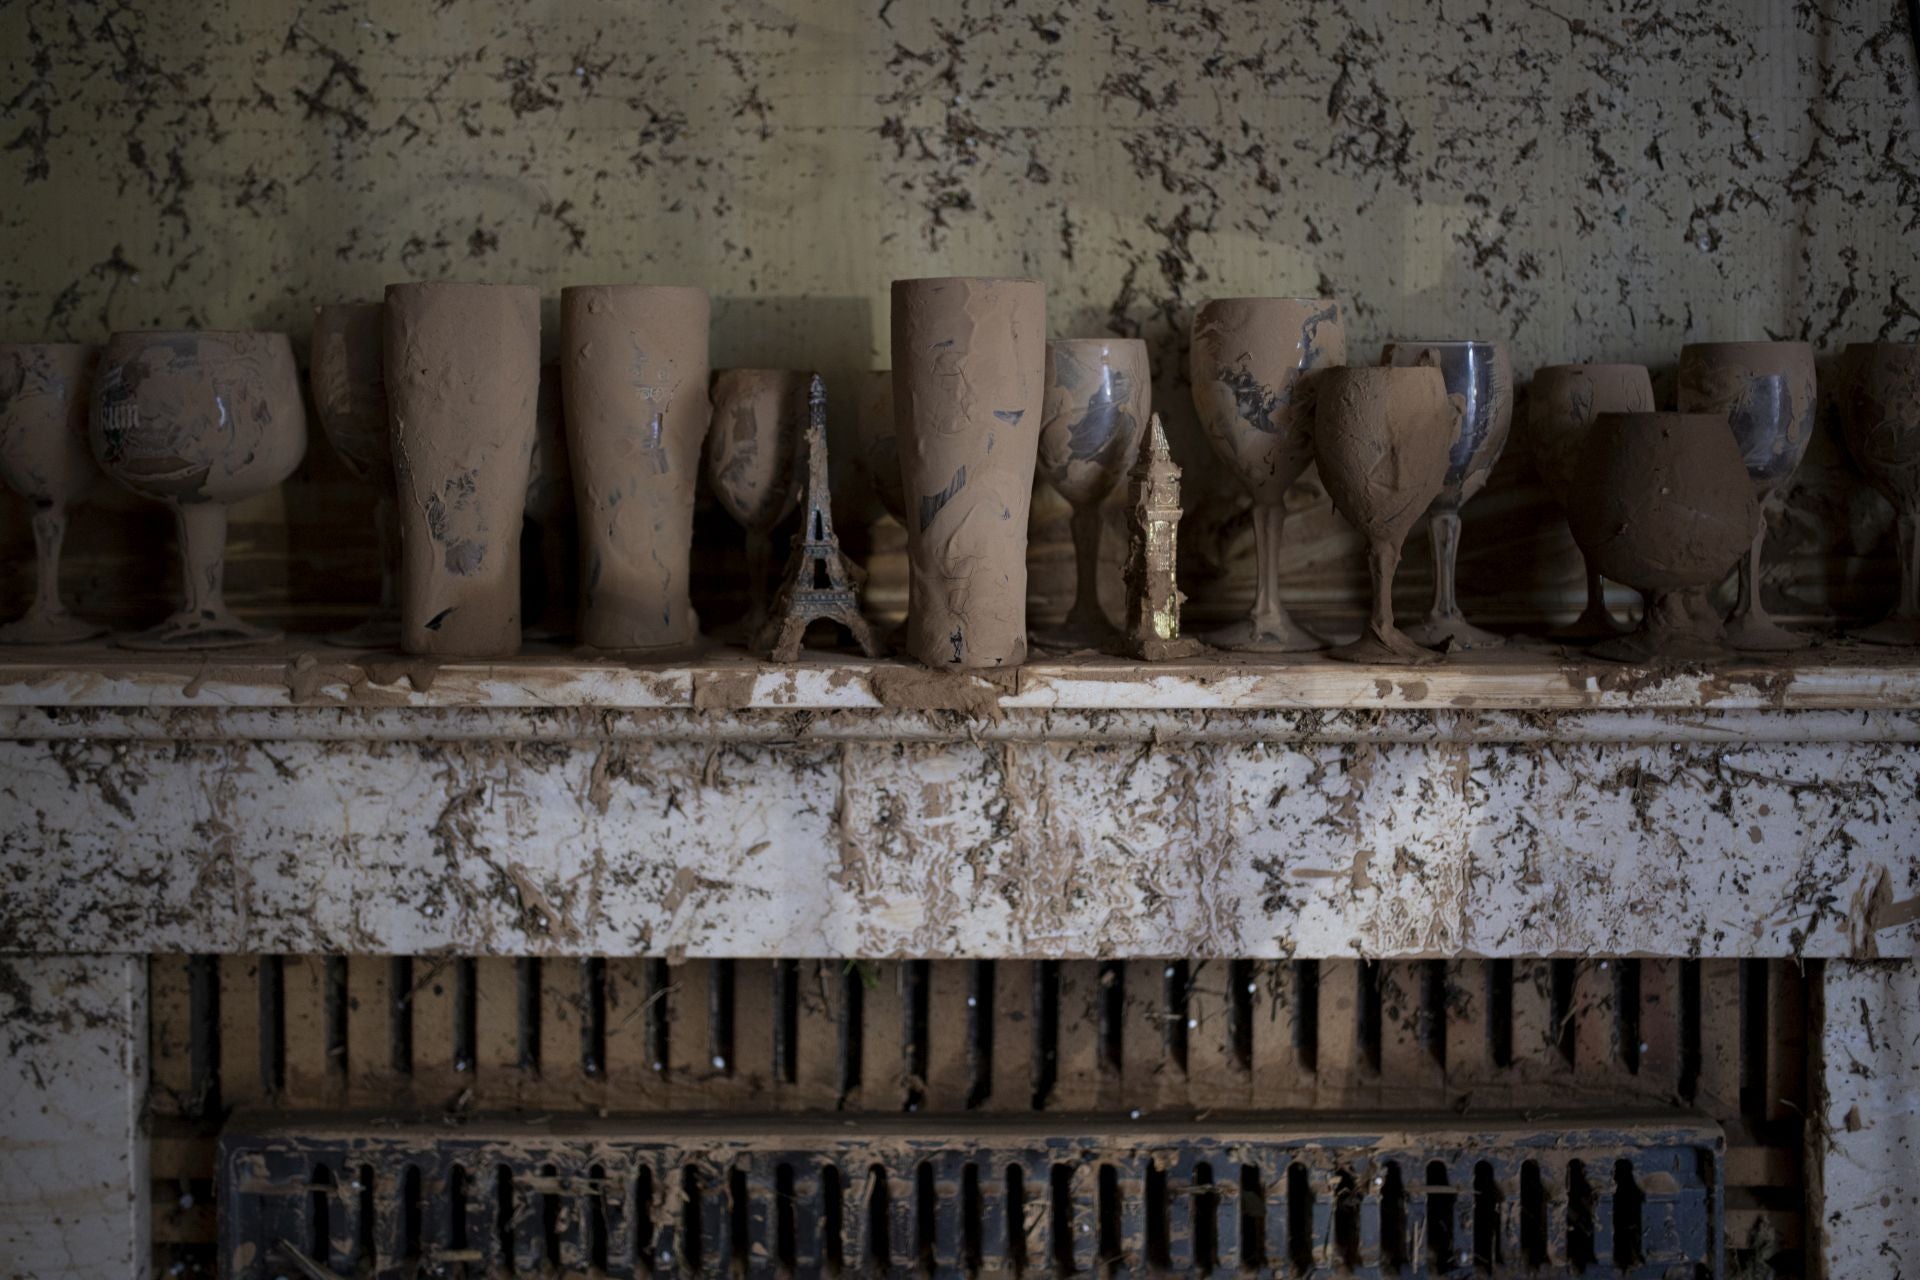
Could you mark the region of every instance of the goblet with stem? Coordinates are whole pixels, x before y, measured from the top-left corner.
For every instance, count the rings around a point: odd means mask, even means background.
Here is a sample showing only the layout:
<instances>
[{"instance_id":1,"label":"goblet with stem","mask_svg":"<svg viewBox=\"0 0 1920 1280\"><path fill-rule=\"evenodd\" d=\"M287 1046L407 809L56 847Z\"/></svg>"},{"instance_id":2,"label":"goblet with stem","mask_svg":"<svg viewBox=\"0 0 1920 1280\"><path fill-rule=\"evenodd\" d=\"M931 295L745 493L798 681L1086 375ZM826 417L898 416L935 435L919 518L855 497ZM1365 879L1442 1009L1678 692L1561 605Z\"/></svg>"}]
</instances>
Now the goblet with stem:
<instances>
[{"instance_id":1,"label":"goblet with stem","mask_svg":"<svg viewBox=\"0 0 1920 1280\"><path fill-rule=\"evenodd\" d=\"M239 646L277 638L279 631L241 621L227 608L223 592L228 506L277 486L299 465L306 448L306 421L291 344L281 332L148 331L113 334L101 357L90 419L90 447L104 472L132 490L169 506L177 519L185 598L178 611L152 629L115 639L125 647L156 650L193 650Z\"/></svg>"},{"instance_id":2,"label":"goblet with stem","mask_svg":"<svg viewBox=\"0 0 1920 1280\"><path fill-rule=\"evenodd\" d=\"M1852 633L1860 639L1879 644L1920 645L1920 343L1880 342L1848 345L1843 352L1845 385L1841 402L1843 432L1851 454L1870 480L1894 504L1900 583L1896 606L1884 619Z\"/></svg>"},{"instance_id":3,"label":"goblet with stem","mask_svg":"<svg viewBox=\"0 0 1920 1280\"><path fill-rule=\"evenodd\" d=\"M726 369L715 373L712 390L713 417L708 437L707 475L720 504L745 528L750 600L744 635L757 636L767 617L772 597L773 532L794 508L800 492L801 438L807 419L808 374L800 371L769 369Z\"/></svg>"},{"instance_id":4,"label":"goblet with stem","mask_svg":"<svg viewBox=\"0 0 1920 1280\"><path fill-rule=\"evenodd\" d=\"M32 528L36 551L36 586L34 600L25 615L0 627L0 644L29 645L72 643L102 634L107 628L71 615L60 598L58 574L69 506L84 499L101 476L88 447L86 418L89 386L99 349L85 344L22 344L0 346L0 478L33 506Z\"/></svg>"},{"instance_id":5,"label":"goblet with stem","mask_svg":"<svg viewBox=\"0 0 1920 1280\"><path fill-rule=\"evenodd\" d=\"M1645 366L1630 364L1569 364L1539 367L1532 377L1527 429L1533 458L1554 497L1565 510L1572 492L1584 480L1576 465L1579 451L1598 414L1613 412L1652 412L1655 404L1650 377ZM1581 644L1617 636L1624 630L1607 609L1603 582L1599 571L1583 551L1587 596L1582 613L1568 626L1549 633L1548 639Z\"/></svg>"},{"instance_id":6,"label":"goblet with stem","mask_svg":"<svg viewBox=\"0 0 1920 1280\"><path fill-rule=\"evenodd\" d=\"M1459 609L1455 590L1461 507L1483 488L1507 443L1513 410L1513 376L1507 352L1503 344L1468 340L1387 343L1382 358L1383 365L1412 366L1437 356L1449 393L1463 396L1464 407L1451 448L1449 467L1442 488L1427 512L1434 565L1434 596L1426 618L1406 631L1418 644L1460 650L1495 648L1504 643L1502 637L1468 623Z\"/></svg>"},{"instance_id":7,"label":"goblet with stem","mask_svg":"<svg viewBox=\"0 0 1920 1280\"><path fill-rule=\"evenodd\" d=\"M1428 664L1441 660L1441 652L1418 645L1394 626L1391 586L1405 537L1444 486L1456 419L1464 410L1463 396L1448 393L1436 354L1428 364L1411 367L1347 368L1327 371L1319 396L1315 438L1319 474L1336 508L1367 537L1372 590L1370 620L1358 639L1332 648L1328 656L1350 662Z\"/></svg>"},{"instance_id":8,"label":"goblet with stem","mask_svg":"<svg viewBox=\"0 0 1920 1280\"><path fill-rule=\"evenodd\" d=\"M1207 636L1208 642L1222 648L1259 652L1301 651L1325 648L1328 642L1291 618L1279 600L1280 552L1285 519L1284 493L1312 462L1313 399L1317 374L1346 362L1346 340L1341 306L1333 298L1242 298L1212 299L1194 317L1190 355L1191 388L1197 413L1213 447L1251 496L1257 566L1256 593L1250 617Z\"/></svg>"},{"instance_id":9,"label":"goblet with stem","mask_svg":"<svg viewBox=\"0 0 1920 1280\"><path fill-rule=\"evenodd\" d=\"M1072 506L1071 528L1076 560L1076 596L1063 624L1039 637L1045 643L1075 647L1111 647L1120 641L1120 633L1099 607L1099 548L1102 529L1101 503L1138 453L1138 441L1149 417L1151 392L1147 345L1140 339L1057 339L1046 344L1045 385L1038 453L1038 471Z\"/></svg>"},{"instance_id":10,"label":"goblet with stem","mask_svg":"<svg viewBox=\"0 0 1920 1280\"><path fill-rule=\"evenodd\" d=\"M327 643L350 648L393 648L400 642L400 618L397 582L400 547L384 368L384 312L382 303L327 304L316 308L310 355L309 379L320 428L352 475L374 490L373 523L380 559L380 594L374 611L358 625L323 637Z\"/></svg>"},{"instance_id":11,"label":"goblet with stem","mask_svg":"<svg viewBox=\"0 0 1920 1280\"><path fill-rule=\"evenodd\" d=\"M1634 632L1597 643L1591 651L1597 657L1626 662L1722 659L1728 653L1719 635L1719 619L1704 607L1706 591L1726 574L1748 543L1758 504L1723 414L1647 413L1599 414L1575 458L1583 483L1570 494L1569 521L1580 547L1601 572L1642 592L1646 602L1642 623Z\"/></svg>"},{"instance_id":12,"label":"goblet with stem","mask_svg":"<svg viewBox=\"0 0 1920 1280\"><path fill-rule=\"evenodd\" d=\"M1766 529L1764 512L1766 499L1792 476L1811 441L1816 415L1815 365L1811 345L1799 342L1719 342L1684 345L1678 374L1678 408L1683 412L1724 414L1744 460L1758 503L1749 549L1739 564L1739 600L1726 621L1726 640L1735 650L1786 651L1804 647L1809 641L1771 621L1760 598L1761 559Z\"/></svg>"}]
</instances>

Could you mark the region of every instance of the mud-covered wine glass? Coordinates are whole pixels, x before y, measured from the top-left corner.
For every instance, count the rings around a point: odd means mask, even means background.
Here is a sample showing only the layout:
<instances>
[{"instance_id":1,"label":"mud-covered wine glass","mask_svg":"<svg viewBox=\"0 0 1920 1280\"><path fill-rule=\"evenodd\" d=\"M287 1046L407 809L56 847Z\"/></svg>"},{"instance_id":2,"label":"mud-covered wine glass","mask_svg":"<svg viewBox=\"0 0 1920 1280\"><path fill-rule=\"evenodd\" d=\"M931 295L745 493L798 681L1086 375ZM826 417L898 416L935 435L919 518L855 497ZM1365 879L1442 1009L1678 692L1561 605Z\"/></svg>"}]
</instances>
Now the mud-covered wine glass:
<instances>
[{"instance_id":1,"label":"mud-covered wine glass","mask_svg":"<svg viewBox=\"0 0 1920 1280\"><path fill-rule=\"evenodd\" d=\"M757 636L769 612L773 591L773 532L795 508L801 488L801 439L807 422L810 375L804 371L735 368L717 371L711 384L712 420L707 439L707 476L718 501L745 530L750 607L745 626L746 638Z\"/></svg>"},{"instance_id":2,"label":"mud-covered wine glass","mask_svg":"<svg viewBox=\"0 0 1920 1280\"><path fill-rule=\"evenodd\" d=\"M1037 470L1072 507L1071 527L1076 561L1076 594L1063 623L1037 638L1053 645L1102 648L1118 644L1121 634L1101 609L1098 590L1103 501L1134 459L1150 412L1151 391L1147 344L1138 338L1056 339L1046 344L1046 370Z\"/></svg>"},{"instance_id":3,"label":"mud-covered wine glass","mask_svg":"<svg viewBox=\"0 0 1920 1280\"><path fill-rule=\"evenodd\" d=\"M1315 438L1319 475L1335 506L1368 540L1372 596L1369 621L1358 639L1332 648L1328 656L1348 662L1429 664L1441 660L1441 652L1417 644L1394 625L1391 587L1405 538L1444 485L1456 417L1464 410L1462 397L1448 392L1436 358L1415 367L1346 368L1327 371L1318 398Z\"/></svg>"},{"instance_id":4,"label":"mud-covered wine glass","mask_svg":"<svg viewBox=\"0 0 1920 1280\"><path fill-rule=\"evenodd\" d=\"M1444 485L1427 512L1434 567L1434 592L1431 607L1423 621L1405 630L1418 644L1457 651L1500 647L1504 638L1467 622L1458 605L1456 591L1456 567L1461 531L1460 509L1483 488L1509 439L1515 390L1511 365L1504 344L1469 340L1395 342L1385 345L1383 365L1414 366L1437 354L1449 394L1462 396L1465 407L1459 419Z\"/></svg>"},{"instance_id":5,"label":"mud-covered wine glass","mask_svg":"<svg viewBox=\"0 0 1920 1280\"><path fill-rule=\"evenodd\" d=\"M1655 404L1649 371L1640 364L1595 364L1547 365L1536 370L1531 381L1527 427L1531 454L1550 491L1565 510L1573 490L1583 481L1576 464L1579 452L1597 416L1605 412L1653 412ZM1569 625L1549 633L1547 639L1571 643L1586 643L1618 636L1624 630L1606 607L1604 584L1599 572L1583 551L1586 589L1584 611Z\"/></svg>"},{"instance_id":6,"label":"mud-covered wine glass","mask_svg":"<svg viewBox=\"0 0 1920 1280\"><path fill-rule=\"evenodd\" d=\"M1313 461L1313 399L1318 372L1347 363L1343 310L1334 298L1217 298L1202 305L1194 317L1190 355L1191 390L1198 416L1213 447L1251 497L1256 557L1256 597L1249 617L1205 637L1214 646L1244 651L1281 652L1324 649L1328 642L1290 617L1279 599L1285 492Z\"/></svg>"},{"instance_id":7,"label":"mud-covered wine glass","mask_svg":"<svg viewBox=\"0 0 1920 1280\"><path fill-rule=\"evenodd\" d=\"M1652 413L1599 414L1575 458L1583 482L1571 493L1568 518L1579 547L1605 575L1639 590L1647 601L1640 627L1631 633L1599 642L1589 651L1598 657L1625 662L1712 661L1727 657L1718 619L1706 605L1706 592L1725 577L1748 543L1758 504L1723 414Z\"/></svg>"},{"instance_id":8,"label":"mud-covered wine glass","mask_svg":"<svg viewBox=\"0 0 1920 1280\"><path fill-rule=\"evenodd\" d=\"M1747 556L1738 563L1739 593L1734 611L1726 618L1725 637L1734 649L1752 651L1786 651L1803 647L1811 641L1778 625L1767 615L1760 594L1766 499L1792 476L1810 443L1816 418L1815 361L1810 343L1751 341L1688 344L1682 348L1678 378L1678 406L1681 412L1724 414L1742 455L1759 504Z\"/></svg>"},{"instance_id":9,"label":"mud-covered wine glass","mask_svg":"<svg viewBox=\"0 0 1920 1280\"><path fill-rule=\"evenodd\" d=\"M1884 619L1852 633L1860 639L1879 644L1920 645L1920 343L1877 342L1847 345L1843 353L1841 415L1844 436L1850 453L1875 487L1891 501L1895 509L1900 591L1895 608Z\"/></svg>"},{"instance_id":10,"label":"mud-covered wine glass","mask_svg":"<svg viewBox=\"0 0 1920 1280\"><path fill-rule=\"evenodd\" d=\"M168 505L177 518L185 600L174 614L150 630L115 638L117 644L136 649L187 651L245 645L278 638L280 631L241 621L223 599L228 506L281 484L300 463L306 448L306 420L292 348L286 334L264 332L146 331L113 334L99 362L90 420L90 443L103 472L137 493Z\"/></svg>"},{"instance_id":11,"label":"mud-covered wine glass","mask_svg":"<svg viewBox=\"0 0 1920 1280\"><path fill-rule=\"evenodd\" d=\"M43 645L72 643L103 634L107 628L69 614L59 594L59 566L69 507L84 499L101 477L88 446L87 423L88 391L99 349L89 344L0 344L0 479L32 505L32 528L36 552L36 584L34 600L23 616L0 627L0 645Z\"/></svg>"}]
</instances>

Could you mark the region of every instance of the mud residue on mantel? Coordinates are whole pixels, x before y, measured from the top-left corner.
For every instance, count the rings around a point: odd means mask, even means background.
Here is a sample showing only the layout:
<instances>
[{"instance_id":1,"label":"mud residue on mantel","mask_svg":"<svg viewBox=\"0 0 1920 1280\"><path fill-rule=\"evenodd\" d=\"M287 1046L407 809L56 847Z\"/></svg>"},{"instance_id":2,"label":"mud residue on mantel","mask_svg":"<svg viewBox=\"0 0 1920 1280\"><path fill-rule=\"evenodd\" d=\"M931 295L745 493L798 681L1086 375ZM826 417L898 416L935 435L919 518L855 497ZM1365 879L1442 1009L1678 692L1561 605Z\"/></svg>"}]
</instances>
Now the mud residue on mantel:
<instances>
[{"instance_id":1,"label":"mud residue on mantel","mask_svg":"<svg viewBox=\"0 0 1920 1280\"><path fill-rule=\"evenodd\" d=\"M875 667L866 680L876 699L886 708L904 711L954 711L971 718L998 721L1004 716L1000 698L1017 690L1019 673L1013 670L989 670L961 674L899 666Z\"/></svg>"}]
</instances>

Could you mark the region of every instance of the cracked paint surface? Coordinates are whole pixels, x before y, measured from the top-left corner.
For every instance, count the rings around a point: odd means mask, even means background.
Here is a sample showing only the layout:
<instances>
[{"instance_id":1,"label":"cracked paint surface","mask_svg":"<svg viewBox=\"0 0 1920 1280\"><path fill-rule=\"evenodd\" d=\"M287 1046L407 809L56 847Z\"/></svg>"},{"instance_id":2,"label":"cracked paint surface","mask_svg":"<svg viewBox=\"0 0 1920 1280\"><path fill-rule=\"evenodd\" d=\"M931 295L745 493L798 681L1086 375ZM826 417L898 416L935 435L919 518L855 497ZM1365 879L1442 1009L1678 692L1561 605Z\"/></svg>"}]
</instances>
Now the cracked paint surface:
<instances>
[{"instance_id":1,"label":"cracked paint surface","mask_svg":"<svg viewBox=\"0 0 1920 1280\"><path fill-rule=\"evenodd\" d=\"M1812 1180L1809 1227L1816 1232L1826 1277L1910 1275L1920 1252L1920 1189L1916 1189L1915 1169L1920 1167L1920 967L1910 962L1867 964L1833 961L1823 971L1824 1005L1818 1028L1821 1071L1809 1152Z\"/></svg>"},{"instance_id":2,"label":"cracked paint surface","mask_svg":"<svg viewBox=\"0 0 1920 1280\"><path fill-rule=\"evenodd\" d=\"M0 842L9 894L0 910L0 948L34 950L915 957L1173 955L1212 957L1655 954L1706 956L1900 956L1920 950L1915 741L1718 741L1671 729L1633 739L1422 740L1304 729L1291 738L1080 737L1070 727L995 740L935 726L929 740L811 737L806 719L781 718L771 740L670 719L602 740L49 740L0 742L0 799L14 818Z\"/></svg>"},{"instance_id":3,"label":"cracked paint surface","mask_svg":"<svg viewBox=\"0 0 1920 1280\"><path fill-rule=\"evenodd\" d=\"M0 1265L11 1280L50 1280L54 1277L133 1275L147 1229L149 1188L141 1117L146 1085L146 971L139 956L0 956Z\"/></svg>"}]
</instances>

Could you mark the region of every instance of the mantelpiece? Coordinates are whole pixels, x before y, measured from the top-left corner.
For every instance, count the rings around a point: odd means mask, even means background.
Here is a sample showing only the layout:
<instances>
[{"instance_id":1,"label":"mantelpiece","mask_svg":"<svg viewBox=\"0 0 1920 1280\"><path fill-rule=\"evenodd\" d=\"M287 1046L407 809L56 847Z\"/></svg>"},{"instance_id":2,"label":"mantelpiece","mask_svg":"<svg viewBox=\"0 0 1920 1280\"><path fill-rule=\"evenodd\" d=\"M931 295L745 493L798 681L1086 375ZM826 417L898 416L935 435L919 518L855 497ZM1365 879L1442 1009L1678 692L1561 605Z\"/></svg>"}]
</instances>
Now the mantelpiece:
<instances>
[{"instance_id":1,"label":"mantelpiece","mask_svg":"<svg viewBox=\"0 0 1920 1280\"><path fill-rule=\"evenodd\" d=\"M1919 867L1920 669L1909 656L1838 644L1787 660L1662 673L1590 664L1563 650L1521 648L1418 671L1346 667L1318 659L1208 659L1157 667L1082 656L1039 661L994 679L934 677L911 665L819 655L786 669L720 649L685 664L621 664L552 651L489 665L357 656L298 640L266 652L164 661L107 650L0 662L0 735L5 823L0 938L17 1042L0 1094L9 1129L61 1138L31 1200L0 1206L0 1240L37 1250L82 1231L102 1259L146 1255L146 956L165 953L917 958L1587 956L1797 957L1815 963L1819 1130L1807 1171L1835 1276L1852 1240L1884 1239L1911 1196Z\"/></svg>"},{"instance_id":2,"label":"mantelpiece","mask_svg":"<svg viewBox=\"0 0 1920 1280\"><path fill-rule=\"evenodd\" d=\"M1868 649L1840 647L1788 661L1662 673L1584 663L1551 650L1511 651L1415 672L1295 660L1202 659L1165 667L1087 658L1037 662L996 679L936 676L909 664L821 656L787 669L724 651L685 665L625 665L558 654L487 664L370 659L297 643L267 654L160 662L109 651L0 665L11 885L0 934L24 950L405 953L471 946L482 953L980 957L1682 954L1710 957L1915 955L1914 831L1920 820L1920 665Z\"/></svg>"}]
</instances>

